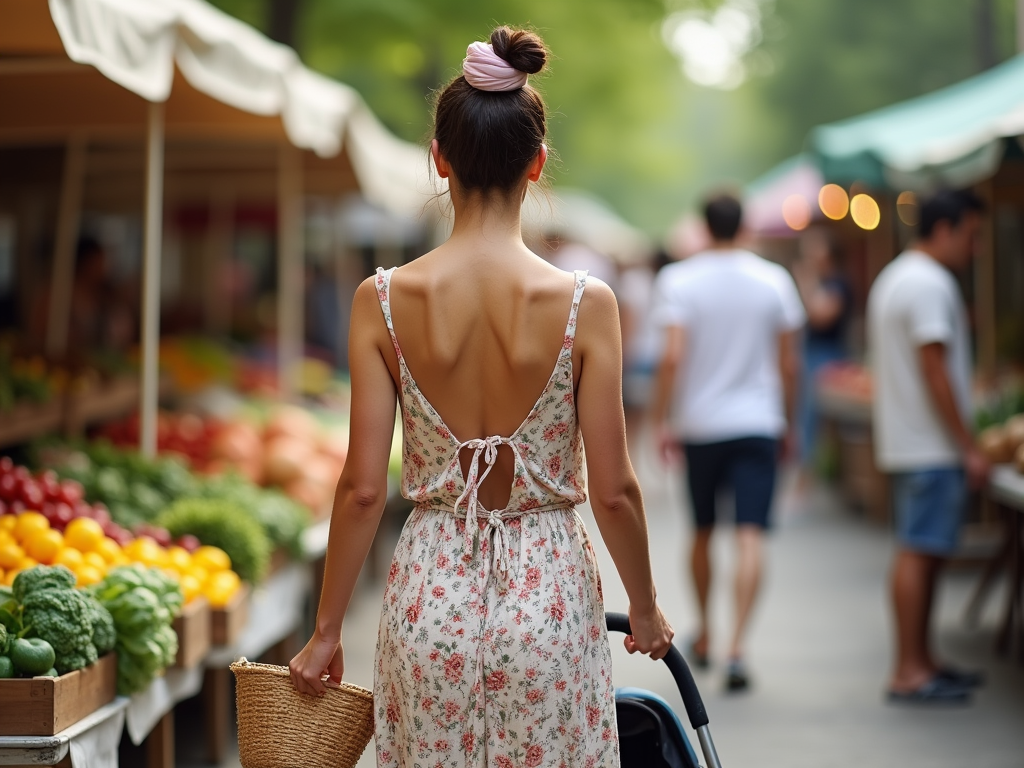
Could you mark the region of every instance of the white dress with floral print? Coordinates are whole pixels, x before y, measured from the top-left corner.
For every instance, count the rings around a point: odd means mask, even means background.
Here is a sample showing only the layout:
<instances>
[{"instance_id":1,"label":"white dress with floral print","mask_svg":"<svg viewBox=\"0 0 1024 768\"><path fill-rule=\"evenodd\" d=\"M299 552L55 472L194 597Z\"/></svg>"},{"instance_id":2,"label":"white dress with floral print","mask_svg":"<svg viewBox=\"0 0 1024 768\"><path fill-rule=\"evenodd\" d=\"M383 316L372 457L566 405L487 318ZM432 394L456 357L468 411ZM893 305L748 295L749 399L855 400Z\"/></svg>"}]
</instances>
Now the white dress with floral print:
<instances>
[{"instance_id":1,"label":"white dress with floral print","mask_svg":"<svg viewBox=\"0 0 1024 768\"><path fill-rule=\"evenodd\" d=\"M564 342L549 381L523 424L509 437L496 436L459 442L420 391L405 362L392 325L388 290L393 271L377 270L377 292L399 362L404 435L402 493L417 506L405 525L390 569L379 630L374 689L377 764L381 768L619 768L609 643L605 629L601 587L595 555L575 506L585 501L585 471L573 390L572 349L578 309L587 274L578 271ZM510 500L504 510L485 510L476 494L503 444L510 447L516 460ZM464 479L458 455L465 448L475 453Z\"/></svg>"}]
</instances>

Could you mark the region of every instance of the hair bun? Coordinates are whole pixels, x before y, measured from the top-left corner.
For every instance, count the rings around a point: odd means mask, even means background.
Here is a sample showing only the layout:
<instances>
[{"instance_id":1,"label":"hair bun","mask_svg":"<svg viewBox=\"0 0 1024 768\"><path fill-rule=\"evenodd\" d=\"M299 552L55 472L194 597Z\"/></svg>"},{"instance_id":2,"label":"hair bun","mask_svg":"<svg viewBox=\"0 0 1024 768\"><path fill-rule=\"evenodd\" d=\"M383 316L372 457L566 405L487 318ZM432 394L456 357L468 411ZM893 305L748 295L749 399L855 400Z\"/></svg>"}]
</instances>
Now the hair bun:
<instances>
[{"instance_id":1,"label":"hair bun","mask_svg":"<svg viewBox=\"0 0 1024 768\"><path fill-rule=\"evenodd\" d=\"M546 64L548 53L541 38L536 33L526 30L512 29L506 26L500 26L493 31L490 37L490 42L495 53L510 64L516 70L530 74L534 74L540 72Z\"/></svg>"}]
</instances>

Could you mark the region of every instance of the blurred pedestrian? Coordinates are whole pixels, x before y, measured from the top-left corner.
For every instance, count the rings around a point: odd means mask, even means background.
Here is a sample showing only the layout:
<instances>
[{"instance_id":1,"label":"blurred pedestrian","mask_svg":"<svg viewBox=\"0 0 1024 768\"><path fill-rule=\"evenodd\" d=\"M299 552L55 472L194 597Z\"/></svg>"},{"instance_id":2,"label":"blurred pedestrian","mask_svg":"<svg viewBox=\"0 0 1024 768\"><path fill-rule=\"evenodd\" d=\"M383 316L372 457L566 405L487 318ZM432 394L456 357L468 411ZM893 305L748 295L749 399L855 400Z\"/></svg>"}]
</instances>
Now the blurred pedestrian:
<instances>
[{"instance_id":1,"label":"blurred pedestrian","mask_svg":"<svg viewBox=\"0 0 1024 768\"><path fill-rule=\"evenodd\" d=\"M793 274L807 314L807 324L804 335L803 370L799 398L800 448L802 485L809 481L814 468L819 422L815 394L816 375L828 364L844 360L847 356L846 337L852 302L851 288L836 263L834 244L826 231L820 228L811 228L804 233L799 242L799 257L794 265Z\"/></svg>"},{"instance_id":2,"label":"blurred pedestrian","mask_svg":"<svg viewBox=\"0 0 1024 768\"><path fill-rule=\"evenodd\" d=\"M708 603L712 572L710 549L719 492L727 488L734 493L738 562L735 580L736 618L729 649L727 690L744 690L749 684L744 645L745 631L761 580L763 532L768 529L779 456L791 454L795 443L793 415L799 371L799 332L806 318L792 277L782 267L740 247L742 208L737 198L723 194L708 198L703 211L712 242L710 249L662 269L657 288L659 321L667 328L659 373L655 411L663 453L669 454L682 445L695 524L691 566L700 612L698 633L689 650L699 666L707 666L710 647Z\"/></svg>"},{"instance_id":3,"label":"blurred pedestrian","mask_svg":"<svg viewBox=\"0 0 1024 768\"><path fill-rule=\"evenodd\" d=\"M547 53L536 34L499 27L488 44L472 43L460 75L438 97L431 154L439 176L448 179L455 219L450 239L404 267L379 271L359 287L354 301L350 348L352 391L351 449L337 491L315 634L291 663L292 680L300 691L317 695L343 675L342 623L387 496L387 469L397 401L401 407L404 439L402 494L417 506L404 527L389 573L380 624L374 680L375 740L378 768L421 766L619 766L611 658L595 556L576 507L590 497L594 514L630 600L631 631L625 648L662 658L671 648L672 631L656 602L641 493L627 453L621 397L621 344L615 298L608 286L582 272L567 275L528 250L521 237L521 206L529 184L540 179L546 158L544 103L526 77L543 69Z\"/></svg>"},{"instance_id":4,"label":"blurred pedestrian","mask_svg":"<svg viewBox=\"0 0 1024 768\"><path fill-rule=\"evenodd\" d=\"M896 636L895 661L887 695L891 702L918 703L966 702L980 677L949 668L936 659L930 641L930 619L938 575L945 560L955 551L966 503L967 486L981 487L989 471L989 464L976 445L972 432L971 381L971 351L967 315L954 272L967 268L973 255L980 224L981 201L971 192L943 190L921 203L917 241L882 270L871 288L868 303L868 338L875 378L874 421L875 450L878 466L891 476L898 546L891 577Z\"/></svg>"},{"instance_id":5,"label":"blurred pedestrian","mask_svg":"<svg viewBox=\"0 0 1024 768\"><path fill-rule=\"evenodd\" d=\"M564 271L573 272L578 270L586 271L593 277L602 281L611 287L613 291L617 290L618 269L614 261L606 255L595 250L586 244L569 238L561 234L555 234L548 237L548 247L552 249L549 259L550 263Z\"/></svg>"}]
</instances>

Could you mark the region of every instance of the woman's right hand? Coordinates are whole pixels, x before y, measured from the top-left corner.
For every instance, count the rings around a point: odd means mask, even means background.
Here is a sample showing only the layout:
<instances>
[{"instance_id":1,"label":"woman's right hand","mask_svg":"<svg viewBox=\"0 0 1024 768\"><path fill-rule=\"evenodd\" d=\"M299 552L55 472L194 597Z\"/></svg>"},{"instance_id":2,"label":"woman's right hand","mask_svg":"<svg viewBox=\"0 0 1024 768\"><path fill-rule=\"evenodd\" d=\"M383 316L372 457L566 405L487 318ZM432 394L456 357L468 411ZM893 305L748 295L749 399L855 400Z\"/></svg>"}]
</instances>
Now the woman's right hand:
<instances>
[{"instance_id":1,"label":"woman's right hand","mask_svg":"<svg viewBox=\"0 0 1024 768\"><path fill-rule=\"evenodd\" d=\"M343 651L340 634L336 640L328 639L315 632L307 644L290 662L289 668L292 681L298 691L306 695L322 696L328 687L336 687L340 684L344 670Z\"/></svg>"},{"instance_id":2,"label":"woman's right hand","mask_svg":"<svg viewBox=\"0 0 1024 768\"><path fill-rule=\"evenodd\" d=\"M625 636L624 645L628 653L632 654L638 652L649 655L654 660L661 660L671 648L674 635L674 631L655 601L650 609L642 611L636 609L631 605L629 609L629 617L632 634Z\"/></svg>"}]
</instances>

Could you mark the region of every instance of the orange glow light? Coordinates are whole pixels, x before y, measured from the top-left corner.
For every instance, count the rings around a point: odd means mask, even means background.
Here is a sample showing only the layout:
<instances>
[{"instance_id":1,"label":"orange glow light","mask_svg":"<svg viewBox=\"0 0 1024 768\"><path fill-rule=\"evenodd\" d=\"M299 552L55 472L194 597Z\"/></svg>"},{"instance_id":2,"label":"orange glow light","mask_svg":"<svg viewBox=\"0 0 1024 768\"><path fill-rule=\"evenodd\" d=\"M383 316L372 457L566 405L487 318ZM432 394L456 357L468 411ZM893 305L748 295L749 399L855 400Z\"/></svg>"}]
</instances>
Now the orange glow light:
<instances>
[{"instance_id":1,"label":"orange glow light","mask_svg":"<svg viewBox=\"0 0 1024 768\"><path fill-rule=\"evenodd\" d=\"M796 231L800 231L806 228L809 224L811 220L811 207L805 198L801 195L797 194L793 194L786 198L782 205L782 215L785 222L790 228Z\"/></svg>"},{"instance_id":2,"label":"orange glow light","mask_svg":"<svg viewBox=\"0 0 1024 768\"><path fill-rule=\"evenodd\" d=\"M818 199L819 206L823 214L827 217L834 220L841 220L846 216L849 209L849 198L845 190L841 187L835 184L827 184L820 189Z\"/></svg>"},{"instance_id":3,"label":"orange glow light","mask_svg":"<svg viewBox=\"0 0 1024 768\"><path fill-rule=\"evenodd\" d=\"M897 199L897 212L900 219L903 223L909 227L914 227L918 224L919 216L916 194L910 191L905 191L900 193Z\"/></svg>"},{"instance_id":4,"label":"orange glow light","mask_svg":"<svg viewBox=\"0 0 1024 768\"><path fill-rule=\"evenodd\" d=\"M867 230L873 230L880 224L880 210L878 204L871 196L862 193L854 196L850 203L850 210L851 216L856 224L861 228Z\"/></svg>"}]
</instances>

